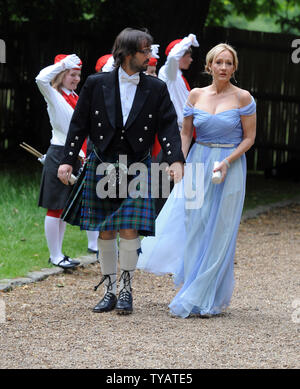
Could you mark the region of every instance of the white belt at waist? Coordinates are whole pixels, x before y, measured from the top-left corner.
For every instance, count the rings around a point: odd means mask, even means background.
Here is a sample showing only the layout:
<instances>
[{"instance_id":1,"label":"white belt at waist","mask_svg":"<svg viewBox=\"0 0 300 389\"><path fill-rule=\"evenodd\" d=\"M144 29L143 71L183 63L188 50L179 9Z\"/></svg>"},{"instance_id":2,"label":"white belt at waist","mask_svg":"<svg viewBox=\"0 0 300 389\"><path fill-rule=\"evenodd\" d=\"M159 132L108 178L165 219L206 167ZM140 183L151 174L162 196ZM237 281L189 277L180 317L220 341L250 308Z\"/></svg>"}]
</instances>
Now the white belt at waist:
<instances>
[{"instance_id":1,"label":"white belt at waist","mask_svg":"<svg viewBox=\"0 0 300 389\"><path fill-rule=\"evenodd\" d=\"M231 148L235 146L234 144L223 144L217 143L205 142L201 142L196 140L196 143L209 147L214 148Z\"/></svg>"}]
</instances>

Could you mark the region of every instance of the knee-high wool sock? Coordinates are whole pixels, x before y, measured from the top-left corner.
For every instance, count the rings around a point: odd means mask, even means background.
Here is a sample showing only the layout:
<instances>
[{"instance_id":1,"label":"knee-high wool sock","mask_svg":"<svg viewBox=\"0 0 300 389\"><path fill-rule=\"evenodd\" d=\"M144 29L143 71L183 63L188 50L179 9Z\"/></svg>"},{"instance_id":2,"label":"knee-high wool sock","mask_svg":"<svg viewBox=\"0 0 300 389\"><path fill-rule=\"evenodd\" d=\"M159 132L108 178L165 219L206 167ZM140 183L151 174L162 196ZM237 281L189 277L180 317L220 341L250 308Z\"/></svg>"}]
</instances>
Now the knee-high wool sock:
<instances>
[{"instance_id":1,"label":"knee-high wool sock","mask_svg":"<svg viewBox=\"0 0 300 389\"><path fill-rule=\"evenodd\" d=\"M117 241L116 239L108 240L104 240L99 238L98 241L99 254L99 258L101 269L102 275L110 275L111 285L109 285L109 279L106 279L104 283L106 287L106 292L110 292L116 295L116 278L117 268L118 252Z\"/></svg>"},{"instance_id":2,"label":"knee-high wool sock","mask_svg":"<svg viewBox=\"0 0 300 389\"><path fill-rule=\"evenodd\" d=\"M119 260L121 272L129 271L130 276L130 280L132 279L133 275L138 259L139 253L138 255L138 250L141 246L140 237L134 239L128 240L129 239L120 238L119 247ZM124 278L121 273L120 288L120 292L124 287L127 291L131 292L131 286L130 282L124 282Z\"/></svg>"},{"instance_id":3,"label":"knee-high wool sock","mask_svg":"<svg viewBox=\"0 0 300 389\"><path fill-rule=\"evenodd\" d=\"M62 250L63 240L66 228L66 222L62 221L64 220L58 219L60 220L59 227L59 237L61 250Z\"/></svg>"},{"instance_id":4,"label":"knee-high wool sock","mask_svg":"<svg viewBox=\"0 0 300 389\"><path fill-rule=\"evenodd\" d=\"M62 253L61 241L60 236L60 219L56 217L49 216L45 216L45 234L50 255L51 260L54 264L58 264L64 257Z\"/></svg>"},{"instance_id":5,"label":"knee-high wool sock","mask_svg":"<svg viewBox=\"0 0 300 389\"><path fill-rule=\"evenodd\" d=\"M97 241L99 236L99 231L88 231L87 229L86 234L87 232L88 243L88 247L89 249L97 251L98 249Z\"/></svg>"}]
</instances>

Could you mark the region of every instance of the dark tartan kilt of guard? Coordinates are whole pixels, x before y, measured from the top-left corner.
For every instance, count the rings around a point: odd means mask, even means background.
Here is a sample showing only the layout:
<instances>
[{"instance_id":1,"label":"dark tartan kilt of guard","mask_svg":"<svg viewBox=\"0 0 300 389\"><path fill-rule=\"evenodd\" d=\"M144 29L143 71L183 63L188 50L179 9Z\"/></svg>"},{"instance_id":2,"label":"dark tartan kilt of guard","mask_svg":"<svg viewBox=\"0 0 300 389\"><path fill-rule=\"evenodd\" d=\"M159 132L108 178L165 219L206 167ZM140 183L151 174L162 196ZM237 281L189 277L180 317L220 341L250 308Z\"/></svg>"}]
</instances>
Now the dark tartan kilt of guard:
<instances>
[{"instance_id":1,"label":"dark tartan kilt of guard","mask_svg":"<svg viewBox=\"0 0 300 389\"><path fill-rule=\"evenodd\" d=\"M57 171L61 161L64 156L64 146L50 145L47 151L45 162L43 168L40 187L40 191L38 203L39 206L47 209L56 210L63 209L66 205L68 199L72 190L72 186L65 185L58 179L57 175ZM74 173L75 175L80 165L79 160Z\"/></svg>"},{"instance_id":2,"label":"dark tartan kilt of guard","mask_svg":"<svg viewBox=\"0 0 300 389\"><path fill-rule=\"evenodd\" d=\"M105 198L98 198L96 190L97 184L105 175L96 175L97 166L101 163L93 150L90 155L82 173L74 187L61 218L70 224L79 226L83 230L105 231L109 230L114 231L118 231L122 229L134 229L138 231L139 235L148 236L153 236L155 233L155 205L154 201L151 197L151 160L150 156L142 161L147 167L148 175L148 197L144 196L135 198L130 197L117 199Z\"/></svg>"}]
</instances>

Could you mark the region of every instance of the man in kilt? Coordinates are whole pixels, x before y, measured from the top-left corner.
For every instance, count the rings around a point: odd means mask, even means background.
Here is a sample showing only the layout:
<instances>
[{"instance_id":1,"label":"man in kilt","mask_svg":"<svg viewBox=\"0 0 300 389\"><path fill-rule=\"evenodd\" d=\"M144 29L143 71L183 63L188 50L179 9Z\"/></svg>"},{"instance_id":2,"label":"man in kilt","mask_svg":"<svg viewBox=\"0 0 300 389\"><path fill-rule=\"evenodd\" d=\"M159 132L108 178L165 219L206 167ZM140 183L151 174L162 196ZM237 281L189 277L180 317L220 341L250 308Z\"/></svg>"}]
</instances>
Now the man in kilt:
<instances>
[{"instance_id":1,"label":"man in kilt","mask_svg":"<svg viewBox=\"0 0 300 389\"><path fill-rule=\"evenodd\" d=\"M88 135L94 147L87 164L78 217L80 229L99 230L98 244L101 269L103 277L98 287L103 281L106 287L105 295L93 309L94 312L106 312L114 309L120 314L132 314L132 295L131 282L140 250L140 236L155 235L155 205L150 193L151 183L151 157L150 153L156 134L167 157L169 175L177 182L182 178L184 158L181 149L181 139L178 129L176 112L172 103L165 83L157 78L143 74L151 57L151 45L154 41L147 31L126 28L117 36L112 50L116 68L110 72L104 72L89 76L82 88L70 125L64 151L65 155L58 170L58 176L63 183L67 184L82 143ZM100 185L109 170L98 169L104 164L115 167L117 175L114 182L120 185L121 181L122 162L126 156L125 170L137 162L143 163L146 167L148 186L147 195L135 197L128 194L122 197L119 190L115 196L103 196L103 190L99 192ZM116 281L118 257L121 271L118 299ZM126 178L129 183L134 179L127 174ZM117 237L118 231L120 236L118 250Z\"/></svg>"}]
</instances>

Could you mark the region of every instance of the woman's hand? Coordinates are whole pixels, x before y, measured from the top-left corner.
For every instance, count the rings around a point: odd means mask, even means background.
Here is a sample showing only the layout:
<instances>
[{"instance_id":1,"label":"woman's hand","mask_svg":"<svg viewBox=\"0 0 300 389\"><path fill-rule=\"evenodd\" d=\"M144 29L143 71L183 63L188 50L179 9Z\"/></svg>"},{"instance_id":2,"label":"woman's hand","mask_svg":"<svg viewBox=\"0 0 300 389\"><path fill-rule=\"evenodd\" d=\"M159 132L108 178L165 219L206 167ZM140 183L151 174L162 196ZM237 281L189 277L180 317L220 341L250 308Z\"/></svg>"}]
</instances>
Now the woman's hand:
<instances>
[{"instance_id":1,"label":"woman's hand","mask_svg":"<svg viewBox=\"0 0 300 389\"><path fill-rule=\"evenodd\" d=\"M169 175L170 179L173 179L175 184L179 182L180 182L183 177L184 173L184 166L182 162L173 162L170 167L166 169L166 170Z\"/></svg>"},{"instance_id":2,"label":"woman's hand","mask_svg":"<svg viewBox=\"0 0 300 389\"><path fill-rule=\"evenodd\" d=\"M224 160L220 162L217 168L216 168L212 171L215 172L220 171L221 173L221 181L222 183L225 179L227 174L228 168L229 163L227 161L228 165L226 164L225 160Z\"/></svg>"}]
</instances>

